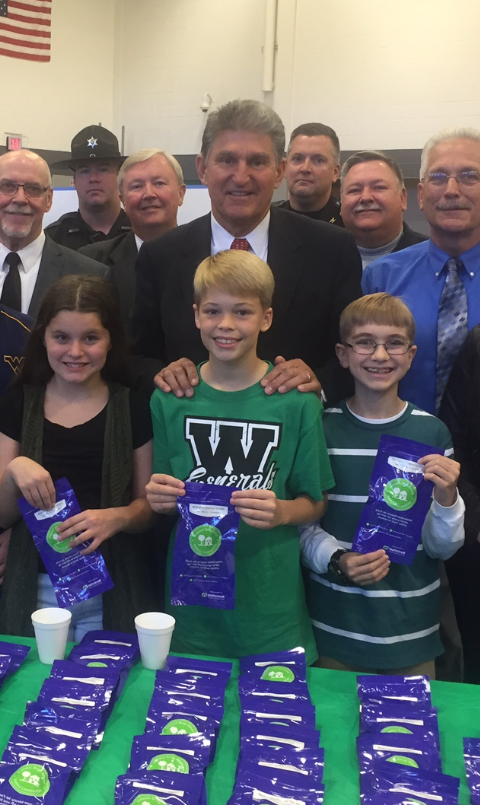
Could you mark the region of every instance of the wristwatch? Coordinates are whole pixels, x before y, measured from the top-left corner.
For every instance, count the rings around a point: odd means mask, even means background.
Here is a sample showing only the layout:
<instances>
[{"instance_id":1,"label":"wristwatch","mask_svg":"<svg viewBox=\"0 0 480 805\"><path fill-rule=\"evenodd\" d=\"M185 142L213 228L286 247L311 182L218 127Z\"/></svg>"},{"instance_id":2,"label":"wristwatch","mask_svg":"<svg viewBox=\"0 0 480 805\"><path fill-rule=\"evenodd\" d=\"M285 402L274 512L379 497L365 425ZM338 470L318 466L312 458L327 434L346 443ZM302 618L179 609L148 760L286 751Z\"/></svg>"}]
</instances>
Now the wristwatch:
<instances>
[{"instance_id":1,"label":"wristwatch","mask_svg":"<svg viewBox=\"0 0 480 805\"><path fill-rule=\"evenodd\" d=\"M331 580L343 585L351 585L352 583L346 574L341 569L339 564L341 556L350 551L340 548L333 553L328 564L328 574Z\"/></svg>"}]
</instances>

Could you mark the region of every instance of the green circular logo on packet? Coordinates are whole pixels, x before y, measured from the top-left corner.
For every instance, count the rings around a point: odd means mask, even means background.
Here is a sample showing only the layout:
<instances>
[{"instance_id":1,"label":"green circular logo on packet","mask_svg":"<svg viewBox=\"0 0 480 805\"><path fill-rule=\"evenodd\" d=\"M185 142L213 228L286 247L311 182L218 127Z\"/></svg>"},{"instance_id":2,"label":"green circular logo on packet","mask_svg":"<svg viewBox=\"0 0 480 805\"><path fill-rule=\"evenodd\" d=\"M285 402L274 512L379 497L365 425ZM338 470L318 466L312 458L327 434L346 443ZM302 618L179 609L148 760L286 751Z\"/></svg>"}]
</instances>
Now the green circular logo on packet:
<instances>
[{"instance_id":1,"label":"green circular logo on packet","mask_svg":"<svg viewBox=\"0 0 480 805\"><path fill-rule=\"evenodd\" d=\"M190 533L189 540L190 547L194 553L202 557L209 557L216 553L220 547L222 538L221 531L214 526L204 524L198 526Z\"/></svg>"},{"instance_id":2,"label":"green circular logo on packet","mask_svg":"<svg viewBox=\"0 0 480 805\"><path fill-rule=\"evenodd\" d=\"M61 553L65 553L71 550L70 543L75 537L75 535L63 541L59 541L58 536L58 528L62 525L62 521L55 523L51 525L47 533L46 539L49 546L54 550Z\"/></svg>"},{"instance_id":3,"label":"green circular logo on packet","mask_svg":"<svg viewBox=\"0 0 480 805\"><path fill-rule=\"evenodd\" d=\"M108 666L106 663L100 662L94 662L96 661L88 663L87 662L87 667L103 667L108 668Z\"/></svg>"},{"instance_id":4,"label":"green circular logo on packet","mask_svg":"<svg viewBox=\"0 0 480 805\"><path fill-rule=\"evenodd\" d=\"M168 805L164 800L157 796L152 794L141 794L133 800L132 805Z\"/></svg>"},{"instance_id":5,"label":"green circular logo on packet","mask_svg":"<svg viewBox=\"0 0 480 805\"><path fill-rule=\"evenodd\" d=\"M399 511L406 511L413 507L417 499L417 491L415 485L406 479L402 478L398 478L390 481L385 485L383 495L385 502L389 507Z\"/></svg>"},{"instance_id":6,"label":"green circular logo on packet","mask_svg":"<svg viewBox=\"0 0 480 805\"><path fill-rule=\"evenodd\" d=\"M175 772L188 774L190 770L189 763L181 756L174 754L160 754L151 759L148 770L159 770L171 772Z\"/></svg>"},{"instance_id":7,"label":"green circular logo on packet","mask_svg":"<svg viewBox=\"0 0 480 805\"><path fill-rule=\"evenodd\" d=\"M418 763L410 757L398 755L394 755L386 759L388 762L419 768Z\"/></svg>"},{"instance_id":8,"label":"green circular logo on packet","mask_svg":"<svg viewBox=\"0 0 480 805\"><path fill-rule=\"evenodd\" d=\"M416 799L408 798L404 800L405 805L408 803L412 805L425 805L427 804L423 801Z\"/></svg>"},{"instance_id":9,"label":"green circular logo on packet","mask_svg":"<svg viewBox=\"0 0 480 805\"><path fill-rule=\"evenodd\" d=\"M276 666L272 665L267 668L262 675L261 679L264 680L278 682L292 682L295 678L293 673L290 668L283 666Z\"/></svg>"},{"instance_id":10,"label":"green circular logo on packet","mask_svg":"<svg viewBox=\"0 0 480 805\"><path fill-rule=\"evenodd\" d=\"M197 727L190 721L186 719L174 719L169 721L162 730L161 734L173 735L184 734L190 734L197 733L198 731Z\"/></svg>"},{"instance_id":11,"label":"green circular logo on packet","mask_svg":"<svg viewBox=\"0 0 480 805\"><path fill-rule=\"evenodd\" d=\"M26 764L15 771L9 780L11 786L17 793L26 796L44 797L48 792L50 788L50 782L47 772L43 766L36 764Z\"/></svg>"},{"instance_id":12,"label":"green circular logo on packet","mask_svg":"<svg viewBox=\"0 0 480 805\"><path fill-rule=\"evenodd\" d=\"M414 733L410 730L404 727L398 726L388 726L390 727L386 727L381 730L382 733L399 733L412 734Z\"/></svg>"}]
</instances>

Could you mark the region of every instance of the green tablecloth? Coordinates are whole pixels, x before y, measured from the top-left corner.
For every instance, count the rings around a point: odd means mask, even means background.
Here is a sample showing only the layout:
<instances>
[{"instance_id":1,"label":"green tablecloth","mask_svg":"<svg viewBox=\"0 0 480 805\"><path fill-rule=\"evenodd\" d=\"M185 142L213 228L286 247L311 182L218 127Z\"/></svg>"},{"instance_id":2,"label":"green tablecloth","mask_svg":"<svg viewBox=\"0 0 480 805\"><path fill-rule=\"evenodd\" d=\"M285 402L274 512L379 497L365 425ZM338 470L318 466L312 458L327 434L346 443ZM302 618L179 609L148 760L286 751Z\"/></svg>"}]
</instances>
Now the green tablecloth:
<instances>
[{"instance_id":1,"label":"green tablecloth","mask_svg":"<svg viewBox=\"0 0 480 805\"><path fill-rule=\"evenodd\" d=\"M358 701L356 695L356 678L354 674L316 669L309 669L308 680L311 697L317 709L317 726L321 731L321 745L325 747L325 761L326 805L355 805L359 804L358 767L356 759L355 740L358 733ZM91 753L79 778L67 800L67 805L113 805L115 779L127 769L133 736L144 732L146 714L153 690L155 673L142 668L139 662L131 671L126 685L108 723L100 750ZM432 702L438 707L443 766L444 772L462 778L460 805L469 805L469 796L465 780L462 741L463 737L480 737L480 687L438 682L432 684ZM0 753L4 749L14 725L22 722L26 701L36 699L43 681L50 674L50 666L40 664L34 640L5 637L7 641L29 643L33 647L22 668L4 683L0 691ZM207 772L208 805L224 805L231 794L239 742L239 704L235 682L231 681L227 690L224 721L221 728L215 762ZM238 669L234 664L234 678Z\"/></svg>"}]
</instances>

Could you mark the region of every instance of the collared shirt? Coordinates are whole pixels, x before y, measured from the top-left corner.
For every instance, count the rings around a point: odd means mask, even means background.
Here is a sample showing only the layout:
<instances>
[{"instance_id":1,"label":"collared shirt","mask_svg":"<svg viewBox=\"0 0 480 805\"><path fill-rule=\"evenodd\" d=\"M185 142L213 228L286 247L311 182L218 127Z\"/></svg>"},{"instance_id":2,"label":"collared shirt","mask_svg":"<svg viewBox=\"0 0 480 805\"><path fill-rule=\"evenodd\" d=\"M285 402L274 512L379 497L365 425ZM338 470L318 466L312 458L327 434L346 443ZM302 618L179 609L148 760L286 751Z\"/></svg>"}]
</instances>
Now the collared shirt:
<instances>
[{"instance_id":1,"label":"collared shirt","mask_svg":"<svg viewBox=\"0 0 480 805\"><path fill-rule=\"evenodd\" d=\"M140 249L144 241L141 238L135 234L134 234L137 251L140 251Z\"/></svg>"},{"instance_id":2,"label":"collared shirt","mask_svg":"<svg viewBox=\"0 0 480 805\"><path fill-rule=\"evenodd\" d=\"M415 343L419 347L410 369L400 384L399 393L402 398L431 413L435 413L437 344L437 328L439 304L446 277L445 266L450 256L428 240L373 262L364 271L362 281L362 287L365 294L383 291L402 298L413 314L416 325ZM460 256L465 268L462 277L466 288L468 308L468 325L469 329L480 323L480 242Z\"/></svg>"},{"instance_id":3,"label":"collared shirt","mask_svg":"<svg viewBox=\"0 0 480 805\"><path fill-rule=\"evenodd\" d=\"M265 217L254 230L241 236L247 239L250 245L250 251L265 261L267 260L268 248L268 234L270 218L270 210ZM211 254L214 255L220 251L229 250L234 239L234 237L217 222L212 213L211 218L212 239L211 242Z\"/></svg>"},{"instance_id":4,"label":"collared shirt","mask_svg":"<svg viewBox=\"0 0 480 805\"><path fill-rule=\"evenodd\" d=\"M28 313L29 308L38 274L45 241L45 235L43 230L40 235L32 242L18 252L21 262L18 267L21 282L22 304L22 313ZM5 278L9 271L9 267L5 260L6 256L12 251L0 242L0 296L2 291Z\"/></svg>"}]
</instances>

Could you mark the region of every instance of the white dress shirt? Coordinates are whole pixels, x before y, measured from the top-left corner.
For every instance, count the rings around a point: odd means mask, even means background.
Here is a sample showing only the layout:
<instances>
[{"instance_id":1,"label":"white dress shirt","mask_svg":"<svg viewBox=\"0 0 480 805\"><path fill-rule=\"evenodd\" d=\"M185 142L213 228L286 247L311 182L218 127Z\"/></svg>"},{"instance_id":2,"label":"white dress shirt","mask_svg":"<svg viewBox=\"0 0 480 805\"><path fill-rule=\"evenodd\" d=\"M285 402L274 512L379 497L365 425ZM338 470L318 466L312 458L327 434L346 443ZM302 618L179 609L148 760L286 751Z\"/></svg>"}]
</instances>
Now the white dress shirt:
<instances>
[{"instance_id":1,"label":"white dress shirt","mask_svg":"<svg viewBox=\"0 0 480 805\"><path fill-rule=\"evenodd\" d=\"M253 231L241 236L249 241L250 251L266 262L268 251L268 233L270 217L270 210L267 215ZM212 213L211 218L212 239L211 244L211 254L213 255L221 251L230 250L234 237L217 222Z\"/></svg>"},{"instance_id":2,"label":"white dress shirt","mask_svg":"<svg viewBox=\"0 0 480 805\"><path fill-rule=\"evenodd\" d=\"M21 262L18 267L21 283L22 306L21 313L28 313L29 308L38 274L46 236L42 230L40 235L32 242L18 252ZM9 270L9 266L5 261L6 256L12 251L0 242L0 297L2 291L4 282Z\"/></svg>"}]
</instances>

